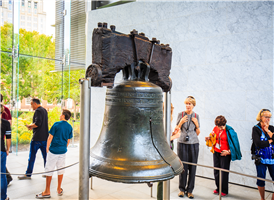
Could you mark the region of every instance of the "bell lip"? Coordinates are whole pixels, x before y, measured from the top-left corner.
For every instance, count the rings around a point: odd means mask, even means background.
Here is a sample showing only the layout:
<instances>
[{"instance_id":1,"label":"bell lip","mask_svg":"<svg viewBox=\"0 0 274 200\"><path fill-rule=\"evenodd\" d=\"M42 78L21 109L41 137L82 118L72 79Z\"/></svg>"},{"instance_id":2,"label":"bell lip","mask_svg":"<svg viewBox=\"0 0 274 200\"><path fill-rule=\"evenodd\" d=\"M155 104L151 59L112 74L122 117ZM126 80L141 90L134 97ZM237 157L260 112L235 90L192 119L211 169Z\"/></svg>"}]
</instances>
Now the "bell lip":
<instances>
[{"instance_id":1,"label":"bell lip","mask_svg":"<svg viewBox=\"0 0 274 200\"><path fill-rule=\"evenodd\" d=\"M176 170L175 169L174 175L176 176L184 172L184 168L183 165L179 165L181 166Z\"/></svg>"},{"instance_id":2,"label":"bell lip","mask_svg":"<svg viewBox=\"0 0 274 200\"><path fill-rule=\"evenodd\" d=\"M173 173L170 173L163 175L156 176L134 177L134 180L133 177L125 176L110 174L105 173L94 170L90 168L89 169L89 177L95 176L96 177L106 180L115 182L128 183L144 183L153 182L166 181L172 179L176 176L184 172L184 169L182 165Z\"/></svg>"},{"instance_id":3,"label":"bell lip","mask_svg":"<svg viewBox=\"0 0 274 200\"><path fill-rule=\"evenodd\" d=\"M90 160L89 175L90 177L95 176L99 178L115 182L130 183L141 183L154 182L165 181L171 179L185 171L182 163L176 155L177 154L173 154L168 158L167 158L169 165L165 166L170 168L170 172L156 176L140 176L138 177L126 176L115 174L106 173L101 171L98 171L93 168L92 168L94 160L95 161L97 161L105 163L113 163L112 159L108 159L98 156L91 151L90 154L91 158ZM126 165L127 161L117 161L116 162L121 164L119 165ZM146 161L141 164L150 165L150 161ZM166 164L163 160L159 160L162 164ZM130 164L135 163L135 162L130 162ZM132 179L134 178L135 180Z\"/></svg>"},{"instance_id":4,"label":"bell lip","mask_svg":"<svg viewBox=\"0 0 274 200\"><path fill-rule=\"evenodd\" d=\"M138 183L136 184L141 183L156 182L169 180L174 178L176 175L172 173L173 174L168 174L164 176L163 175L159 176L143 177L134 177L134 180L133 177L120 176L111 174L108 174L89 169L89 175L90 177L94 176L105 180L116 182L127 183L131 183L133 184Z\"/></svg>"}]
</instances>

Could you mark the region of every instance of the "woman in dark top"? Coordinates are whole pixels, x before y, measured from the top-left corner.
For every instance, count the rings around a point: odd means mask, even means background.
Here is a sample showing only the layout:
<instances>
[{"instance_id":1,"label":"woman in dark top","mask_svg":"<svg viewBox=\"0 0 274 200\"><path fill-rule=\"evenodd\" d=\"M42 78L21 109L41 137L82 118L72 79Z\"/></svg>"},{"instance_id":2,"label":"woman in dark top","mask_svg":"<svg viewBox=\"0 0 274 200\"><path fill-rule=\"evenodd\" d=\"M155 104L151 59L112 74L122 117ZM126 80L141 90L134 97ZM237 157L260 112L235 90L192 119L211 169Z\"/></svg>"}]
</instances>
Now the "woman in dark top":
<instances>
[{"instance_id":1,"label":"woman in dark top","mask_svg":"<svg viewBox=\"0 0 274 200\"><path fill-rule=\"evenodd\" d=\"M270 125L269 125L272 114L271 114L270 110L266 109L262 109L258 114L256 120L260 122L259 123L253 127L252 132L253 145L254 152L257 158L255 163L257 172L257 177L264 178L264 180L266 176L266 172L267 168L273 181L274 181L274 157L273 152L274 154L273 147L273 137L274 127ZM259 180L257 180L257 184L260 195L262 200L266 199L265 198L265 181ZM274 199L274 194L273 192L272 199Z\"/></svg>"},{"instance_id":2,"label":"woman in dark top","mask_svg":"<svg viewBox=\"0 0 274 200\"><path fill-rule=\"evenodd\" d=\"M1 118L1 200L10 199L8 198L7 197L7 179L5 174L6 172L6 158L9 154L9 151L11 143L11 130L9 121L6 120ZM1 113L3 112L4 108L2 104L1 105ZM6 138L6 146L5 143L4 138L5 140Z\"/></svg>"}]
</instances>

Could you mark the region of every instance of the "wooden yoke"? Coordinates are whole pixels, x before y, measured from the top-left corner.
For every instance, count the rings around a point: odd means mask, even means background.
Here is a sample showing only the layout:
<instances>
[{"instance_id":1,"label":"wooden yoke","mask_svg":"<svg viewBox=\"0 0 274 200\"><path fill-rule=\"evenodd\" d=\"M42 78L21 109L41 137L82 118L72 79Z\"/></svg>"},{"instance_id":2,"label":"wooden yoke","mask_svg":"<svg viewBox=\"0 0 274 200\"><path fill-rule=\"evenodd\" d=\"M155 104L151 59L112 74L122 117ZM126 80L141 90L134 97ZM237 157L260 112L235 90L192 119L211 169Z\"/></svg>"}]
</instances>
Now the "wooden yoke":
<instances>
[{"instance_id":1,"label":"wooden yoke","mask_svg":"<svg viewBox=\"0 0 274 200\"><path fill-rule=\"evenodd\" d=\"M86 69L86 78L91 77L91 86L101 87L104 86L113 87L115 75L126 67L134 66L137 71L141 61L141 63L150 67L150 72L148 77L149 81L161 87L164 92L168 92L171 88L172 82L169 76L171 67L172 51L168 44L160 44L160 41L155 38L149 40L144 33L138 33L135 29L129 34L125 34L115 31L115 26L111 25L109 30L107 27L107 23L98 23L98 28L95 28L93 32L92 43L92 64Z\"/></svg>"}]
</instances>

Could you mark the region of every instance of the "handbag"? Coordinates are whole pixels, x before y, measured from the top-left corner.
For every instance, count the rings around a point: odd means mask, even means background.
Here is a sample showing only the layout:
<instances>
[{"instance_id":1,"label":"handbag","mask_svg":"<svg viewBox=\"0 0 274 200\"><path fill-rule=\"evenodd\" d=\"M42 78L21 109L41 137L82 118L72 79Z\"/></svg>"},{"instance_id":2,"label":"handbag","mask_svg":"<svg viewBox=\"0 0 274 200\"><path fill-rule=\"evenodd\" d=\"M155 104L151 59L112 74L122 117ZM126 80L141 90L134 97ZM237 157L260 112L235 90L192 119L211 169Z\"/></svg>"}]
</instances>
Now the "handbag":
<instances>
[{"instance_id":1,"label":"handbag","mask_svg":"<svg viewBox=\"0 0 274 200\"><path fill-rule=\"evenodd\" d=\"M209 138L210 139L206 141L206 146L211 147L212 147L210 151L213 153L214 153L214 146L216 143L216 134L214 134L210 133Z\"/></svg>"}]
</instances>

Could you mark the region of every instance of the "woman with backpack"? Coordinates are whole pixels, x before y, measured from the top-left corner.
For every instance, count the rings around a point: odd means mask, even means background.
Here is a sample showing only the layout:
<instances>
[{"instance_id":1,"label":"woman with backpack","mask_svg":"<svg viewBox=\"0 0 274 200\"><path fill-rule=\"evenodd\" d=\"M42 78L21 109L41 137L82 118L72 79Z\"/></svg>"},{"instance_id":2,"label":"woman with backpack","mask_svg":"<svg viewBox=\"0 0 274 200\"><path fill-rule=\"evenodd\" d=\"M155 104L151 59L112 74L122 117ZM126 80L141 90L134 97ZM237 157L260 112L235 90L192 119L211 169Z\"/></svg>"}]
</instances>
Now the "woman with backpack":
<instances>
[{"instance_id":1,"label":"woman with backpack","mask_svg":"<svg viewBox=\"0 0 274 200\"><path fill-rule=\"evenodd\" d=\"M274 127L270 125L270 120L272 115L269 109L262 109L258 114L256 118L256 120L260 122L252 128L252 137L253 141L252 148L254 152L255 156L255 161L257 173L257 177L264 178L265 180L266 176L266 172L267 168L273 181L274 181L274 153L273 148L274 134ZM260 195L262 200L266 199L265 198L265 181L259 180L257 180L257 184ZM272 195L272 199L274 199L274 192Z\"/></svg>"},{"instance_id":2,"label":"woman with backpack","mask_svg":"<svg viewBox=\"0 0 274 200\"><path fill-rule=\"evenodd\" d=\"M228 170L230 169L230 162L236 160L241 160L242 155L241 154L240 147L237 134L231 126L226 125L227 119L226 121L225 117L220 115L216 117L215 121L215 125L216 125L213 130L209 137L205 137L206 142L207 141L211 140L211 141L213 148L211 151L213 153L213 157L214 167L216 167ZM214 173L216 188L218 188L213 191L214 194L220 194L218 193L221 192L221 196L226 196L228 193L228 187L229 173L227 172L222 172L221 174L222 178L221 185L222 190L220 191L219 190L219 170L214 169Z\"/></svg>"},{"instance_id":3,"label":"woman with backpack","mask_svg":"<svg viewBox=\"0 0 274 200\"><path fill-rule=\"evenodd\" d=\"M188 96L184 102L186 106L186 110L178 114L177 123L175 130L181 131L180 137L178 138L177 149L177 153L181 161L184 161L194 163L198 163L199 145L199 141L198 136L200 133L200 128L199 115L193 112L193 109L196 105L196 99L192 96ZM184 171L179 176L179 189L180 191L178 195L180 197L184 197L185 194L188 198L193 199L194 195L192 194L195 184L196 166L194 165L183 164L184 166Z\"/></svg>"}]
</instances>

